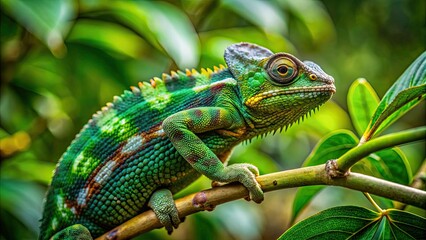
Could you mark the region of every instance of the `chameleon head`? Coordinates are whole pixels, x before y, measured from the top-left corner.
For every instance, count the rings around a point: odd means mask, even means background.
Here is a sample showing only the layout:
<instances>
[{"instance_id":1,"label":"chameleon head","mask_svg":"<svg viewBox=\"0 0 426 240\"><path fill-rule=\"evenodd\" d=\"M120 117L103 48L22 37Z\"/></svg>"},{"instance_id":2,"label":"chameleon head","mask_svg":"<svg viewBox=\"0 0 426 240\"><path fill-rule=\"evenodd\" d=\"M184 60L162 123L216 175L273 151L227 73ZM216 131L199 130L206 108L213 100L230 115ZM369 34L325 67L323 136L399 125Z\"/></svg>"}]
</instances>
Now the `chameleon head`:
<instances>
[{"instance_id":1,"label":"chameleon head","mask_svg":"<svg viewBox=\"0 0 426 240\"><path fill-rule=\"evenodd\" d=\"M292 123L312 110L318 107L330 99L335 92L334 79L323 71L317 64L307 61L303 62L288 53L278 53L274 54L267 49L253 44L245 43L241 43L229 46L225 52L225 59L229 68L233 75L238 81L241 96L243 100L243 113L252 123L258 127L272 125L275 129Z\"/></svg>"}]
</instances>

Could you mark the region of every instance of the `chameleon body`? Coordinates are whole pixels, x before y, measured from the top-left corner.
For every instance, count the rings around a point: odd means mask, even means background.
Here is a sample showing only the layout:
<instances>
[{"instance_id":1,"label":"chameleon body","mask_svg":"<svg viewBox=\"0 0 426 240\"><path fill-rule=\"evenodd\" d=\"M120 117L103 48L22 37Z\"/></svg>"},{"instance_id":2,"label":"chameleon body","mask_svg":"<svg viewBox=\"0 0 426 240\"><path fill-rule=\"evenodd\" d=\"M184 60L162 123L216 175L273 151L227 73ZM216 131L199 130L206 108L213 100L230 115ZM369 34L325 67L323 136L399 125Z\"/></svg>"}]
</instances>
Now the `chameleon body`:
<instances>
[{"instance_id":1,"label":"chameleon body","mask_svg":"<svg viewBox=\"0 0 426 240\"><path fill-rule=\"evenodd\" d=\"M225 60L228 66L198 71L192 70L173 72L169 75L163 74L162 79L153 78L150 83L140 83L109 103L87 123L60 159L47 195L41 227L40 239L76 237L74 236L96 237L149 208L153 209L157 216L170 233L180 222L172 196L195 180L202 174L215 181L226 183L239 181L249 190L251 200L260 203L263 199L263 192L254 177L259 173L255 166L248 164L225 165L233 147L244 141L290 125L328 100L335 91L333 78L322 71L320 67L311 62L303 62L289 54L283 53L274 54L268 49L249 43L233 44L225 50Z\"/></svg>"}]
</instances>

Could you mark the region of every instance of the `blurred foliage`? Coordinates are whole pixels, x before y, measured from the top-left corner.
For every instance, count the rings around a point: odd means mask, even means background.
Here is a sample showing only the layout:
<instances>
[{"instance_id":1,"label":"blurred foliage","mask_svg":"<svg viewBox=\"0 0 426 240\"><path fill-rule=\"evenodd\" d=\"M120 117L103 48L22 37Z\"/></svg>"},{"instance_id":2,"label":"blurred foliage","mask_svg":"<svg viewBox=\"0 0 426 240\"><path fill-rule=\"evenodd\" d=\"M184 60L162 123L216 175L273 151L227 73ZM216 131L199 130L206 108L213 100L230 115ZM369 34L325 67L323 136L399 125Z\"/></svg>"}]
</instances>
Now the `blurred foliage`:
<instances>
[{"instance_id":1,"label":"blurred foliage","mask_svg":"<svg viewBox=\"0 0 426 240\"><path fill-rule=\"evenodd\" d=\"M1 160L0 203L1 239L21 239L36 238L43 196L57 161L75 135L95 112L130 86L175 69L210 67L224 63L223 52L228 45L241 41L257 43L274 51L288 51L303 59L313 60L336 79L337 92L333 102L328 103L315 115L284 133L253 141L252 144L238 146L233 155L232 162L252 162L264 173L300 167L319 138L336 129L354 130L346 110L346 95L349 87L356 78L365 77L381 97L408 65L425 50L426 32L424 24L426 3L420 0L406 1L398 0L348 1L282 0L261 1L249 0L181 0L174 1L38 0L1 0L0 29L1 35L0 148ZM222 206L210 213L200 213L189 217L173 235L173 239L219 239L271 239L280 236L291 219L290 213L292 189L268 194L264 204L256 205L240 201ZM343 190L331 189L316 197L300 218L334 205L355 202L359 205L367 202L360 193ZM425 124L424 102L389 128L393 131ZM414 173L425 157L424 142L402 147ZM209 186L209 180L202 178L181 193L193 192ZM144 235L139 239L168 239L163 229Z\"/></svg>"}]
</instances>

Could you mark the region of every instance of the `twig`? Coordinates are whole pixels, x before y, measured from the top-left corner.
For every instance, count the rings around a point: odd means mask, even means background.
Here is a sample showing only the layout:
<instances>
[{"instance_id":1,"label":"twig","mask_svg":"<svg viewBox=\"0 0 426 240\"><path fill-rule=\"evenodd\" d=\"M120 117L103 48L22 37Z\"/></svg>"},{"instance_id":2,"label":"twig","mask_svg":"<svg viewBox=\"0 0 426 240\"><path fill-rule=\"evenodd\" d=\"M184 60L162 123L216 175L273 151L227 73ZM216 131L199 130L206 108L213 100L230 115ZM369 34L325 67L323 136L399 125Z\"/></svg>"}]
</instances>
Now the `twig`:
<instances>
[{"instance_id":1,"label":"twig","mask_svg":"<svg viewBox=\"0 0 426 240\"><path fill-rule=\"evenodd\" d=\"M370 154L377 151L391 147L415 141L422 140L426 139L426 126L415 128L386 135L373 139L348 151L344 155L340 157L337 161L338 170L342 172L347 172L354 164Z\"/></svg>"}]
</instances>

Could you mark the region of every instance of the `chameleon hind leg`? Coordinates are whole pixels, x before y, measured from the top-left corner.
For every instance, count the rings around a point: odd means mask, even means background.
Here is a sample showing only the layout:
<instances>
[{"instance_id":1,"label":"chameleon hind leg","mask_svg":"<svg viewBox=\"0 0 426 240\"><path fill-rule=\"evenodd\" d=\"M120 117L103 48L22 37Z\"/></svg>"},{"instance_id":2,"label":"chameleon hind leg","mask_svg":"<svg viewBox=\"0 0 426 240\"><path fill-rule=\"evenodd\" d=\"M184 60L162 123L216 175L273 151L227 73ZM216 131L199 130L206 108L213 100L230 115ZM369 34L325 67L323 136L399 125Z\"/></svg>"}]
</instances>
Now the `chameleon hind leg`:
<instances>
[{"instance_id":1,"label":"chameleon hind leg","mask_svg":"<svg viewBox=\"0 0 426 240\"><path fill-rule=\"evenodd\" d=\"M241 117L234 111L219 107L201 107L186 110L174 114L165 119L163 123L163 129L177 150L192 167L200 173L215 181L227 183L237 181L243 184L248 190L250 195L250 199L258 203L262 202L264 198L263 192L255 178L258 173L258 169L254 166L250 164L234 164L229 166L225 166L218 157L196 134L216 130L224 132L231 132L239 126L243 125ZM219 138L215 144L221 144Z\"/></svg>"}]
</instances>

